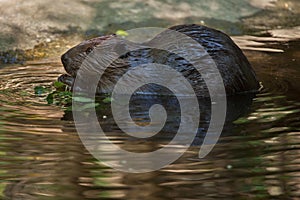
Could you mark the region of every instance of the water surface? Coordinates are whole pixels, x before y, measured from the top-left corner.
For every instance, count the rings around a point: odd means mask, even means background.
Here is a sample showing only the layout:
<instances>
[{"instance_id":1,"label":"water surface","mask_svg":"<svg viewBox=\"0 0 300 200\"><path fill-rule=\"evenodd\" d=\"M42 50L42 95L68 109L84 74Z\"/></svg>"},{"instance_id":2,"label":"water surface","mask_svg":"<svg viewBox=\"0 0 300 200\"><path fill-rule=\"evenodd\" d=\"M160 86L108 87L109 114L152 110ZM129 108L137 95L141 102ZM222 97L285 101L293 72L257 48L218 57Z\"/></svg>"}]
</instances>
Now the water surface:
<instances>
[{"instance_id":1,"label":"water surface","mask_svg":"<svg viewBox=\"0 0 300 200\"><path fill-rule=\"evenodd\" d=\"M51 85L64 70L59 61L55 59L28 62L24 65L4 66L0 69L0 197L6 199L185 199L298 199L300 195L300 156L300 95L299 41L293 42L275 42L266 44L267 48L283 50L280 52L273 52L254 50L247 50L246 54L251 62L264 88L253 100L252 105L245 102L246 112L232 123L227 123L218 143L210 154L202 160L198 158L199 145L195 144L176 162L158 171L141 174L121 173L105 166L91 156L81 143L72 120L59 106L48 105L44 96L39 97L34 94L34 87ZM135 151L148 151L158 147L165 142L166 137L159 137L149 142L126 140L117 128L110 126L111 121L103 119L102 123L109 127L111 136L114 142L122 146ZM147 112L139 110L143 105L139 101L131 108L138 113L141 119L147 117ZM102 111L108 116L110 111ZM244 107L241 101L238 107Z\"/></svg>"}]
</instances>

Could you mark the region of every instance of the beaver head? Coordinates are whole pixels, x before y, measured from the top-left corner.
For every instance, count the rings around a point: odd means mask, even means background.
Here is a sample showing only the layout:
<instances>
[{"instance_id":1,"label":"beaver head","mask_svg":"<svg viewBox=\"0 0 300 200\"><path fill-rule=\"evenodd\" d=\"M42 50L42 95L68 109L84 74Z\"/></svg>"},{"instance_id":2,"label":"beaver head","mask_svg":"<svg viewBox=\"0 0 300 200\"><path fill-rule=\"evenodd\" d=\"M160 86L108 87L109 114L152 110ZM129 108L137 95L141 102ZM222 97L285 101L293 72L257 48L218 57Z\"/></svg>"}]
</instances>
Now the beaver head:
<instances>
[{"instance_id":1,"label":"beaver head","mask_svg":"<svg viewBox=\"0 0 300 200\"><path fill-rule=\"evenodd\" d=\"M70 49L65 53L61 56L61 60L65 69L67 73L73 77L76 77L77 72L79 68L85 59L86 59L87 55L93 51L93 49L100 45L105 41L112 38L116 37L116 35L112 34L113 35L103 36L84 41L76 46Z\"/></svg>"}]
</instances>

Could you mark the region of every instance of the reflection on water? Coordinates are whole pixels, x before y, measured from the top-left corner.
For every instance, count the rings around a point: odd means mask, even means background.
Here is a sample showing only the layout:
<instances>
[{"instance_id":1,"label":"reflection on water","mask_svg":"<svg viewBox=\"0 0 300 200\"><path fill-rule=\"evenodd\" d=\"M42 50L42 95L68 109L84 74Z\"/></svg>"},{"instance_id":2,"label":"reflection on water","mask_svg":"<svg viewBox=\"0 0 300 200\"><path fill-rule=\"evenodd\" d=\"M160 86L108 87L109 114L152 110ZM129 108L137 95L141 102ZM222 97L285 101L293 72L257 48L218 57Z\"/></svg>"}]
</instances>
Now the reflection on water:
<instances>
[{"instance_id":1,"label":"reflection on water","mask_svg":"<svg viewBox=\"0 0 300 200\"><path fill-rule=\"evenodd\" d=\"M232 199L296 199L300 197L300 170L299 166L300 156L300 93L299 42L275 43L270 42L266 47L274 49L280 49L284 52L254 51L246 51L247 55L264 86L263 91L254 98L253 102L239 99L233 99L229 107L232 111L221 137L218 143L210 154L203 159L198 159L199 145L198 141L178 160L173 164L158 171L142 174L132 174L119 172L104 166L90 155L80 142L69 113L64 113L59 107L47 104L43 97L36 97L32 88L38 85L49 85L60 75L63 69L58 62L50 60L42 62L35 62L19 66L9 66L0 68L0 198L15 199L157 199L213 199L217 198ZM169 140L176 125L172 124L176 111L170 108L171 115L169 120L169 124L165 126L165 135L161 134L149 141L136 140L127 138L115 127L109 110L100 110L100 115L108 117L100 121L114 142L127 149L139 152L159 148ZM135 112L135 117L141 123L148 119L147 110L143 105L152 101L136 101L131 108ZM203 114L198 139L204 131L205 123L209 118L209 109L202 108L208 115Z\"/></svg>"}]
</instances>

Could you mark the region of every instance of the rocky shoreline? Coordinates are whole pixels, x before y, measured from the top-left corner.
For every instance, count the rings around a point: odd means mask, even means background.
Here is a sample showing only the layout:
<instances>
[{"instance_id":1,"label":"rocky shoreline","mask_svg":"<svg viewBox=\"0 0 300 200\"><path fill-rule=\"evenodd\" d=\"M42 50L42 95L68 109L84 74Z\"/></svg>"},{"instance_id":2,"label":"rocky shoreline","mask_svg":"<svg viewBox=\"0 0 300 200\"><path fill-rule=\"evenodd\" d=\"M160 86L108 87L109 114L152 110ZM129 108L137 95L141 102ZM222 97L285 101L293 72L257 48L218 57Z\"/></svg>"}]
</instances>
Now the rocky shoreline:
<instances>
[{"instance_id":1,"label":"rocky shoreline","mask_svg":"<svg viewBox=\"0 0 300 200\"><path fill-rule=\"evenodd\" d=\"M145 2L138 0L117 2L119 1L101 0L76 0L72 1L66 0L58 0L54 1L44 0L29 0L25 1L19 0L0 0L0 27L1 31L0 36L0 63L17 63L23 60L33 59L48 56L55 56L59 55L67 49L86 38L114 32L120 29L129 29L139 27L152 26L167 27L175 24L194 23L207 25L224 31L231 35L242 35L250 31L262 30L269 29L260 21L255 20L256 15L263 16L263 11L272 12L274 17L278 10L285 14L282 20L285 24L289 21L288 14L294 17L290 19L293 25L297 24L299 19L299 6L296 2L297 0L288 1L284 0L264 0L260 1L254 0L236 0L220 1L214 0L208 1L204 0L192 1L194 0L171 4L166 0L153 0ZM278 22L273 19L271 24L273 29L278 23L278 29L284 28L284 25L280 25L280 16Z\"/></svg>"}]
</instances>

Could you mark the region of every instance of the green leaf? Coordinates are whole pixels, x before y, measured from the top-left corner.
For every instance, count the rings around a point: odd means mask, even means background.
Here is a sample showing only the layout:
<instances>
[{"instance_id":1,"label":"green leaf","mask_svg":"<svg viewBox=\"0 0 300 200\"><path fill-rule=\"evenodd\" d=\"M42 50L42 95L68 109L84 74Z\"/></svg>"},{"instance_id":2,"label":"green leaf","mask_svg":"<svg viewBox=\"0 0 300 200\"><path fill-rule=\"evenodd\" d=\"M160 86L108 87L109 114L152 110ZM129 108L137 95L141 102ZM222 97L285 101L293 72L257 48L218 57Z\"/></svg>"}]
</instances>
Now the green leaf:
<instances>
[{"instance_id":1,"label":"green leaf","mask_svg":"<svg viewBox=\"0 0 300 200\"><path fill-rule=\"evenodd\" d=\"M99 103L87 103L83 105L77 105L70 107L67 108L68 111L83 111L89 109L94 108L100 105Z\"/></svg>"},{"instance_id":2,"label":"green leaf","mask_svg":"<svg viewBox=\"0 0 300 200\"><path fill-rule=\"evenodd\" d=\"M124 36L125 37L129 35L128 32L127 32L123 30L117 30L116 33L116 35L120 36Z\"/></svg>"},{"instance_id":3,"label":"green leaf","mask_svg":"<svg viewBox=\"0 0 300 200\"><path fill-rule=\"evenodd\" d=\"M91 103L87 104L81 107L80 110L81 111L92 108L96 108L94 107L99 106L99 103Z\"/></svg>"},{"instance_id":4,"label":"green leaf","mask_svg":"<svg viewBox=\"0 0 300 200\"><path fill-rule=\"evenodd\" d=\"M103 103L108 103L112 102L112 98L111 97L107 97L101 101L103 101Z\"/></svg>"},{"instance_id":5,"label":"green leaf","mask_svg":"<svg viewBox=\"0 0 300 200\"><path fill-rule=\"evenodd\" d=\"M79 97L73 97L73 100L79 102L86 103L90 102L94 102L94 100L90 98L83 97L77 96Z\"/></svg>"},{"instance_id":6,"label":"green leaf","mask_svg":"<svg viewBox=\"0 0 300 200\"><path fill-rule=\"evenodd\" d=\"M46 92L47 91L45 87L41 86L36 86L34 89L36 95L40 95Z\"/></svg>"},{"instance_id":7,"label":"green leaf","mask_svg":"<svg viewBox=\"0 0 300 200\"><path fill-rule=\"evenodd\" d=\"M66 85L64 83L57 81L55 82L53 83L55 84L53 84L56 89L66 88L65 87Z\"/></svg>"},{"instance_id":8,"label":"green leaf","mask_svg":"<svg viewBox=\"0 0 300 200\"><path fill-rule=\"evenodd\" d=\"M53 93L50 93L46 98L47 103L49 104L53 104L54 100Z\"/></svg>"}]
</instances>

